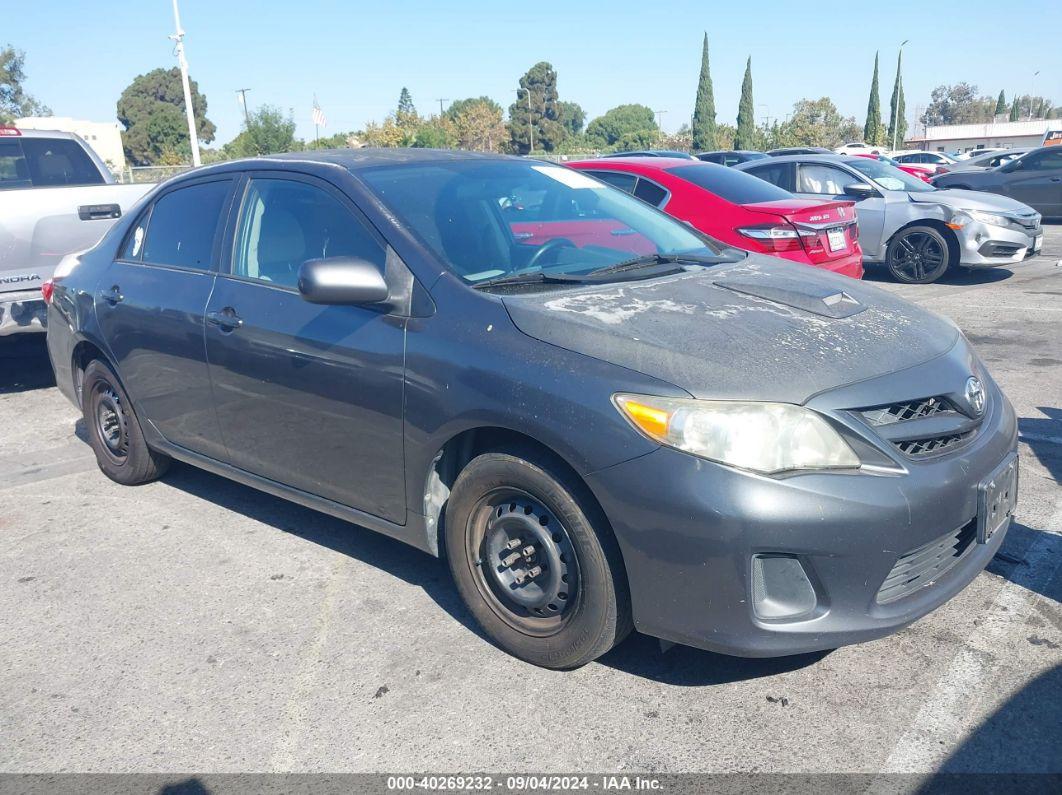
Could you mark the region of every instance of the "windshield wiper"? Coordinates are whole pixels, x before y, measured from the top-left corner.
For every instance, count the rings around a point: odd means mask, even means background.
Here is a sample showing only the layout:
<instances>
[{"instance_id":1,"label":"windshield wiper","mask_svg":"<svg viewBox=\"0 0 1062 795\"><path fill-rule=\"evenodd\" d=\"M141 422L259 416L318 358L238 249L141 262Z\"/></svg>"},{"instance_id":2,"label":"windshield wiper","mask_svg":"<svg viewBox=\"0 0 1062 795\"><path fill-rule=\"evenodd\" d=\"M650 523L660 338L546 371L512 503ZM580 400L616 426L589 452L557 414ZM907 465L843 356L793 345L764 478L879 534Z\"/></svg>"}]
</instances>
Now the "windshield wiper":
<instances>
[{"instance_id":1,"label":"windshield wiper","mask_svg":"<svg viewBox=\"0 0 1062 795\"><path fill-rule=\"evenodd\" d=\"M713 265L731 261L727 258L722 256L707 256L684 254L655 254L637 256L617 263L590 271L586 276L591 278L662 266L679 266L684 264ZM680 268L673 268L674 272Z\"/></svg>"},{"instance_id":2,"label":"windshield wiper","mask_svg":"<svg viewBox=\"0 0 1062 795\"><path fill-rule=\"evenodd\" d=\"M542 271L536 271L525 273L514 273L485 280L471 285L476 289L498 286L549 283L575 283L584 282L585 278L581 276L561 273L549 274Z\"/></svg>"}]
</instances>

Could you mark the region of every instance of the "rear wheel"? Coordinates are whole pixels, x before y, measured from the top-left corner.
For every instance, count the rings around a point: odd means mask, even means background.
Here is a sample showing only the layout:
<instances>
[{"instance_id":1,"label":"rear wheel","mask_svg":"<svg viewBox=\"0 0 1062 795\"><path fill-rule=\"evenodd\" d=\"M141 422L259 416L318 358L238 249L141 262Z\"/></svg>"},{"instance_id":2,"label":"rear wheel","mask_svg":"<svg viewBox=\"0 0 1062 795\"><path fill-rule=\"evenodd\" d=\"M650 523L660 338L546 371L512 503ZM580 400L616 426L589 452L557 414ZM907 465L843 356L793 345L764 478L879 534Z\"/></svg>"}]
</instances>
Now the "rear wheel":
<instances>
[{"instance_id":1,"label":"rear wheel","mask_svg":"<svg viewBox=\"0 0 1062 795\"><path fill-rule=\"evenodd\" d=\"M902 230L895 235L889 243L886 255L886 263L890 272L900 282L922 284L934 282L945 273L950 263L951 255L948 242L940 232L930 226L914 226Z\"/></svg>"},{"instance_id":2,"label":"rear wheel","mask_svg":"<svg viewBox=\"0 0 1062 795\"><path fill-rule=\"evenodd\" d=\"M485 632L508 653L541 666L560 669L579 667L604 653L630 633L632 624L626 579L616 542L586 495L585 489L534 453L511 454L498 452L479 455L462 470L449 497L446 513L446 546L450 567L463 600Z\"/></svg>"},{"instance_id":3,"label":"rear wheel","mask_svg":"<svg viewBox=\"0 0 1062 795\"><path fill-rule=\"evenodd\" d=\"M85 368L81 388L83 414L91 445L101 471L114 481L126 485L136 485L152 481L163 475L170 463L169 457L151 450L146 444L139 422L124 390L114 373L105 363L95 359Z\"/></svg>"}]
</instances>

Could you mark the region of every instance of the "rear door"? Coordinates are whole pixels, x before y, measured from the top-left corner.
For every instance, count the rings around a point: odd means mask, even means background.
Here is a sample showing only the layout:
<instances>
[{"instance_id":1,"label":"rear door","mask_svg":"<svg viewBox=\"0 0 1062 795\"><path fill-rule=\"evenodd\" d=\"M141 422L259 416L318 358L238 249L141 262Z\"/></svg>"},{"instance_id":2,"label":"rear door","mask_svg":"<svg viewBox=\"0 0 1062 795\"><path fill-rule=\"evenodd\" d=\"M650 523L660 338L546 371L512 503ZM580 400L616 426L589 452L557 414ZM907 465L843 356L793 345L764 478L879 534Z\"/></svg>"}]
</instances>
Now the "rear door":
<instances>
[{"instance_id":1,"label":"rear door","mask_svg":"<svg viewBox=\"0 0 1062 795\"><path fill-rule=\"evenodd\" d=\"M818 162L800 162L798 166L796 176L796 195L808 198L847 201L852 199L844 193L845 186L858 183L871 184L868 178L834 164ZM857 202L856 207L861 246L867 259L878 259L882 248L886 205L886 199L880 191L875 195Z\"/></svg>"},{"instance_id":2,"label":"rear door","mask_svg":"<svg viewBox=\"0 0 1062 795\"><path fill-rule=\"evenodd\" d=\"M225 450L214 410L204 345L204 313L214 282L220 247L220 232L231 198L234 181L231 177L217 177L182 183L158 196L130 229L117 257L97 284L95 302L99 325L138 415L171 442L209 457L224 458Z\"/></svg>"},{"instance_id":3,"label":"rear door","mask_svg":"<svg viewBox=\"0 0 1062 795\"><path fill-rule=\"evenodd\" d=\"M207 310L206 343L217 413L231 464L255 474L398 523L405 522L405 494L403 472L403 404L405 319L371 307L314 305L303 300L297 290L298 269L306 259L343 256L359 257L385 269L386 244L344 195L325 181L288 172L259 172L246 179L225 249L232 252L225 272L219 276Z\"/></svg>"},{"instance_id":4,"label":"rear door","mask_svg":"<svg viewBox=\"0 0 1062 795\"><path fill-rule=\"evenodd\" d=\"M1004 174L1003 190L1006 194L1017 200L1029 205L1045 216L1052 217L1062 216L1062 149L1053 149L1033 153L1014 163L1013 170Z\"/></svg>"}]
</instances>

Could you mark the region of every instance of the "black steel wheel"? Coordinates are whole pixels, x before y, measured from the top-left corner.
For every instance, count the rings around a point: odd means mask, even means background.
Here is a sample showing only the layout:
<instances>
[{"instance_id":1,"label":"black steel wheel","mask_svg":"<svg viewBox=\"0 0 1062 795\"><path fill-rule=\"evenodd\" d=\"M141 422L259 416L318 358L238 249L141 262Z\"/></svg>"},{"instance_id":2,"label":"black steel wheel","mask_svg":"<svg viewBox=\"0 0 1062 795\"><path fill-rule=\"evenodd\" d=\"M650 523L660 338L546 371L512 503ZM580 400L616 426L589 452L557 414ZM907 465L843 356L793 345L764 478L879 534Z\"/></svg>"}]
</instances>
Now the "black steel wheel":
<instances>
[{"instance_id":1,"label":"black steel wheel","mask_svg":"<svg viewBox=\"0 0 1062 795\"><path fill-rule=\"evenodd\" d=\"M606 652L633 629L629 592L619 548L605 519L582 482L542 450L515 450L511 452L488 452L477 456L462 469L450 493L445 514L445 546L450 568L462 599L486 634L508 653L538 665L559 669L579 667Z\"/></svg>"},{"instance_id":2,"label":"black steel wheel","mask_svg":"<svg viewBox=\"0 0 1062 795\"><path fill-rule=\"evenodd\" d=\"M949 266L951 257L948 242L938 230L927 226L914 226L900 231L890 241L887 251L886 260L890 273L900 282L922 284L934 282L942 276Z\"/></svg>"},{"instance_id":3,"label":"black steel wheel","mask_svg":"<svg viewBox=\"0 0 1062 795\"><path fill-rule=\"evenodd\" d=\"M115 374L105 362L94 360L87 365L81 380L82 411L89 439L101 471L114 481L127 485L135 485L155 480L165 472L170 462L169 457L148 448L140 424L126 392Z\"/></svg>"}]
</instances>

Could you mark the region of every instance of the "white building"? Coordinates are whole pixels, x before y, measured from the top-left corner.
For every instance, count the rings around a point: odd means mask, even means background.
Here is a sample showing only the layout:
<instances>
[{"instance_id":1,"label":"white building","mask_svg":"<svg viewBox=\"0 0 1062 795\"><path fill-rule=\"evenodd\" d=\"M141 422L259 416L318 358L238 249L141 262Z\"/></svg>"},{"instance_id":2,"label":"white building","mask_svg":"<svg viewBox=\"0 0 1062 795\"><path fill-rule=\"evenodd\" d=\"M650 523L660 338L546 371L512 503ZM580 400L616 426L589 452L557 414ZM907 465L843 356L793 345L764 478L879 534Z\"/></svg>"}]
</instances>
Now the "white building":
<instances>
[{"instance_id":1,"label":"white building","mask_svg":"<svg viewBox=\"0 0 1062 795\"><path fill-rule=\"evenodd\" d=\"M96 122L65 117L47 116L49 117L26 117L14 121L15 126L23 129L56 130L75 133L90 146L115 174L120 174L126 167L121 135L122 127L118 122Z\"/></svg>"},{"instance_id":2,"label":"white building","mask_svg":"<svg viewBox=\"0 0 1062 795\"><path fill-rule=\"evenodd\" d=\"M1050 129L1062 128L1062 120L1057 119L1047 120L1011 121L926 127L921 137L916 132L905 139L905 148L961 153L978 148L1007 148L1040 146L1045 133Z\"/></svg>"}]
</instances>

